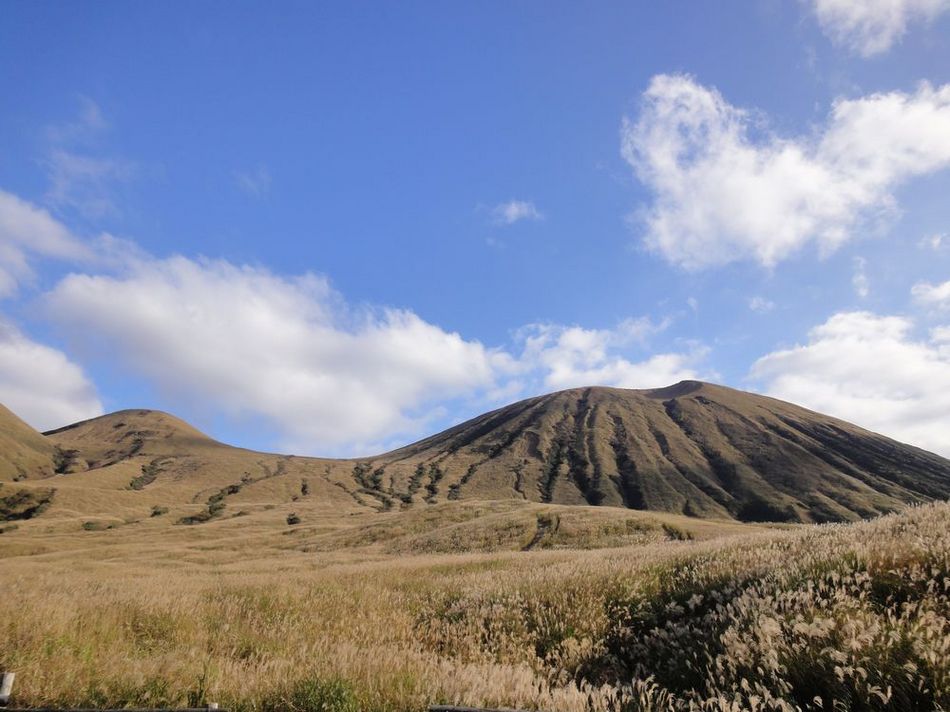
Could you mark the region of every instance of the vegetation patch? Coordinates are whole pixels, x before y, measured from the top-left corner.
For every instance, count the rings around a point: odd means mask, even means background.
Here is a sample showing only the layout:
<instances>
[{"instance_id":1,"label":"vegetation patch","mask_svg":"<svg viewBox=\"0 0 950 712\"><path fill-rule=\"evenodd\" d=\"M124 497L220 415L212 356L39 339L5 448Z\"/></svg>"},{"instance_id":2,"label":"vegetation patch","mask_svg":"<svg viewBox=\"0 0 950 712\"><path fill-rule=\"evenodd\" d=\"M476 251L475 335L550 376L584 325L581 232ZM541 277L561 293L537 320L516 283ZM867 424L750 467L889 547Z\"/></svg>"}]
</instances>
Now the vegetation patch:
<instances>
[{"instance_id":1,"label":"vegetation patch","mask_svg":"<svg viewBox=\"0 0 950 712\"><path fill-rule=\"evenodd\" d=\"M471 480L477 470L478 465L474 463L467 468L466 472L462 477L459 482L450 486L447 497L451 501L459 500L461 493L461 488Z\"/></svg>"},{"instance_id":2,"label":"vegetation patch","mask_svg":"<svg viewBox=\"0 0 950 712\"><path fill-rule=\"evenodd\" d=\"M208 498L206 508L198 513L180 518L176 523L183 525L192 525L204 523L221 516L226 506L224 501L226 497L240 492L244 485L243 480L242 483L237 483L229 485L215 493Z\"/></svg>"},{"instance_id":3,"label":"vegetation patch","mask_svg":"<svg viewBox=\"0 0 950 712\"><path fill-rule=\"evenodd\" d=\"M27 520L42 514L52 503L56 490L51 488L42 490L20 489L10 494L0 497L0 521Z\"/></svg>"},{"instance_id":4,"label":"vegetation patch","mask_svg":"<svg viewBox=\"0 0 950 712\"><path fill-rule=\"evenodd\" d=\"M426 486L427 496L426 494L425 501L430 504L434 503L438 494L438 487L440 482L443 478L445 473L437 464L434 463L429 466L429 481Z\"/></svg>"},{"instance_id":5,"label":"vegetation patch","mask_svg":"<svg viewBox=\"0 0 950 712\"><path fill-rule=\"evenodd\" d=\"M55 446L52 458L55 474L65 474L69 472L79 453L77 449L64 449L59 446Z\"/></svg>"},{"instance_id":6,"label":"vegetation patch","mask_svg":"<svg viewBox=\"0 0 950 712\"><path fill-rule=\"evenodd\" d=\"M148 463L141 466L141 474L130 481L129 487L134 490L141 490L154 481L162 471L162 466L172 459L168 457L160 457L152 460Z\"/></svg>"},{"instance_id":7,"label":"vegetation patch","mask_svg":"<svg viewBox=\"0 0 950 712\"><path fill-rule=\"evenodd\" d=\"M406 506L411 504L413 497L421 487L426 471L425 467L423 463L418 463L413 473L410 477L407 487L407 491L400 498Z\"/></svg>"}]
</instances>

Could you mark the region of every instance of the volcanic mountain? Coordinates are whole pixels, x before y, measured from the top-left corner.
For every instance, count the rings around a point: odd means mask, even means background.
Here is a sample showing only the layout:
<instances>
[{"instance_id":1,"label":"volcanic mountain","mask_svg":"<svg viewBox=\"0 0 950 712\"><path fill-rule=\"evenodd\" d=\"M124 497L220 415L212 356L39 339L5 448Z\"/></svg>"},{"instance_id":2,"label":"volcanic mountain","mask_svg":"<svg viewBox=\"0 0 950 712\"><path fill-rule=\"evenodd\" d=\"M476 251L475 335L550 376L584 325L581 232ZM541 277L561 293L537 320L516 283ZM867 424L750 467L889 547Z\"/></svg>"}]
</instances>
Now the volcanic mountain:
<instances>
[{"instance_id":1,"label":"volcanic mountain","mask_svg":"<svg viewBox=\"0 0 950 712\"><path fill-rule=\"evenodd\" d=\"M204 523L219 516L224 504L254 503L265 508L309 498L332 507L371 512L418 508L453 500L519 500L556 505L607 506L724 520L798 522L849 521L895 510L907 505L950 497L950 460L823 415L775 399L696 381L685 381L663 389L637 390L600 387L572 389L522 401L483 415L402 449L374 457L340 460L275 455L234 448L212 440L174 416L151 410L122 411L39 435L7 411L0 413L0 479L29 478L29 484L61 491L52 506L87 513L106 502L117 511L178 507L185 523Z\"/></svg>"}]
</instances>

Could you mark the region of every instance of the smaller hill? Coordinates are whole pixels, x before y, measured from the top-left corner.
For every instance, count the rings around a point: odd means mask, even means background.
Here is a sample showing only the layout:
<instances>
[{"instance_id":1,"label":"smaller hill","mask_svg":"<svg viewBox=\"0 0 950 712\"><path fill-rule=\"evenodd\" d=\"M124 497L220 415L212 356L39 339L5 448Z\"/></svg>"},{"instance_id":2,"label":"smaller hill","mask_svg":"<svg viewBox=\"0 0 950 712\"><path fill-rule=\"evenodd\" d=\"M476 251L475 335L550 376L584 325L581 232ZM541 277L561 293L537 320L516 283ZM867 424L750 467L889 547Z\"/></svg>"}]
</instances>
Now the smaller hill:
<instances>
[{"instance_id":1,"label":"smaller hill","mask_svg":"<svg viewBox=\"0 0 950 712\"><path fill-rule=\"evenodd\" d=\"M43 436L5 407L0 404L0 481L18 481L28 479L39 479L53 475L58 466L55 444L47 440Z\"/></svg>"},{"instance_id":2,"label":"smaller hill","mask_svg":"<svg viewBox=\"0 0 950 712\"><path fill-rule=\"evenodd\" d=\"M212 439L181 419L167 413L155 410L134 409L115 412L43 433L49 441L60 449L64 459L63 472L75 472L104 467L139 455L150 456L172 455L228 447Z\"/></svg>"}]
</instances>

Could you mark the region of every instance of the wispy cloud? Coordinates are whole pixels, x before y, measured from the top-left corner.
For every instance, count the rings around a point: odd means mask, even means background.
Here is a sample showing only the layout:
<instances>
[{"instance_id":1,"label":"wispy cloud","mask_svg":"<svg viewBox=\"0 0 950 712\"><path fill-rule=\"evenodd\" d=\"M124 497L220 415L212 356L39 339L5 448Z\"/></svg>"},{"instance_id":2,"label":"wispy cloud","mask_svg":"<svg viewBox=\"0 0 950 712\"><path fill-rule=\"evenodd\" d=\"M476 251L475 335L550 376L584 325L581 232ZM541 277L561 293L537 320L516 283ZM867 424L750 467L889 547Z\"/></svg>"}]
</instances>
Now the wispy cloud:
<instances>
[{"instance_id":1,"label":"wispy cloud","mask_svg":"<svg viewBox=\"0 0 950 712\"><path fill-rule=\"evenodd\" d=\"M99 106L88 97L80 97L80 110L73 120L46 127L49 145L44 162L47 169L49 184L45 197L47 203L58 210L67 209L74 210L85 218L94 219L119 214L113 194L115 186L130 180L137 174L137 166L130 161L118 157L101 155L97 147L103 136L111 128Z\"/></svg>"},{"instance_id":2,"label":"wispy cloud","mask_svg":"<svg viewBox=\"0 0 950 712\"><path fill-rule=\"evenodd\" d=\"M775 303L761 296L755 296L750 298L748 302L749 309L754 312L761 314L767 313L771 311L775 308Z\"/></svg>"},{"instance_id":3,"label":"wispy cloud","mask_svg":"<svg viewBox=\"0 0 950 712\"><path fill-rule=\"evenodd\" d=\"M517 200L512 200L497 205L490 210L492 222L497 225L511 225L524 220L535 221L543 219L543 215L532 202Z\"/></svg>"},{"instance_id":4,"label":"wispy cloud","mask_svg":"<svg viewBox=\"0 0 950 712\"><path fill-rule=\"evenodd\" d=\"M938 252L950 246L950 240L946 234L942 233L937 233L923 237L918 243L918 247L922 249L929 249Z\"/></svg>"},{"instance_id":5,"label":"wispy cloud","mask_svg":"<svg viewBox=\"0 0 950 712\"><path fill-rule=\"evenodd\" d=\"M75 209L86 218L99 218L120 213L112 194L112 188L115 183L128 181L135 175L136 169L132 163L120 159L91 157L62 149L55 149L49 152L46 162L50 184L45 198L54 207Z\"/></svg>"},{"instance_id":6,"label":"wispy cloud","mask_svg":"<svg viewBox=\"0 0 950 712\"><path fill-rule=\"evenodd\" d=\"M269 192L271 186L272 180L270 173L265 166L261 165L255 169L250 171L234 171L234 179L238 188L248 195L255 198L259 198Z\"/></svg>"},{"instance_id":7,"label":"wispy cloud","mask_svg":"<svg viewBox=\"0 0 950 712\"><path fill-rule=\"evenodd\" d=\"M852 285L855 292L859 297L863 299L868 297L870 293L870 280L867 274L867 261L862 257L855 257L853 261L854 271L852 277Z\"/></svg>"}]
</instances>

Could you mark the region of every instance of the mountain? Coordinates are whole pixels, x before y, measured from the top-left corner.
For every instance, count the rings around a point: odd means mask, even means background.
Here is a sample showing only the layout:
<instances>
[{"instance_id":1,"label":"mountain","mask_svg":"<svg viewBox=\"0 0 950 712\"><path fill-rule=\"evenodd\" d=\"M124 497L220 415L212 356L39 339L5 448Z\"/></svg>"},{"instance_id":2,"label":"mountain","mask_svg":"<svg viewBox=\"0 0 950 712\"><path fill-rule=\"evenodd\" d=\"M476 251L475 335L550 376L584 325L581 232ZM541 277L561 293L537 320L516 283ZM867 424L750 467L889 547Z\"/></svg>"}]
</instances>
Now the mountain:
<instances>
[{"instance_id":1,"label":"mountain","mask_svg":"<svg viewBox=\"0 0 950 712\"><path fill-rule=\"evenodd\" d=\"M22 469L32 481L18 485L54 489L46 517L74 517L105 512L126 522L150 511L172 511L168 520L192 525L281 506L354 513L416 509L451 501L523 500L544 505L606 506L722 520L788 522L849 521L899 509L908 504L950 498L950 461L833 418L775 399L696 381L685 381L663 389L641 390L595 387L566 390L512 404L395 451L372 457L346 460L299 457L255 452L220 444L172 415L148 410L121 411L39 435L5 410L0 416L0 463Z\"/></svg>"}]
</instances>

